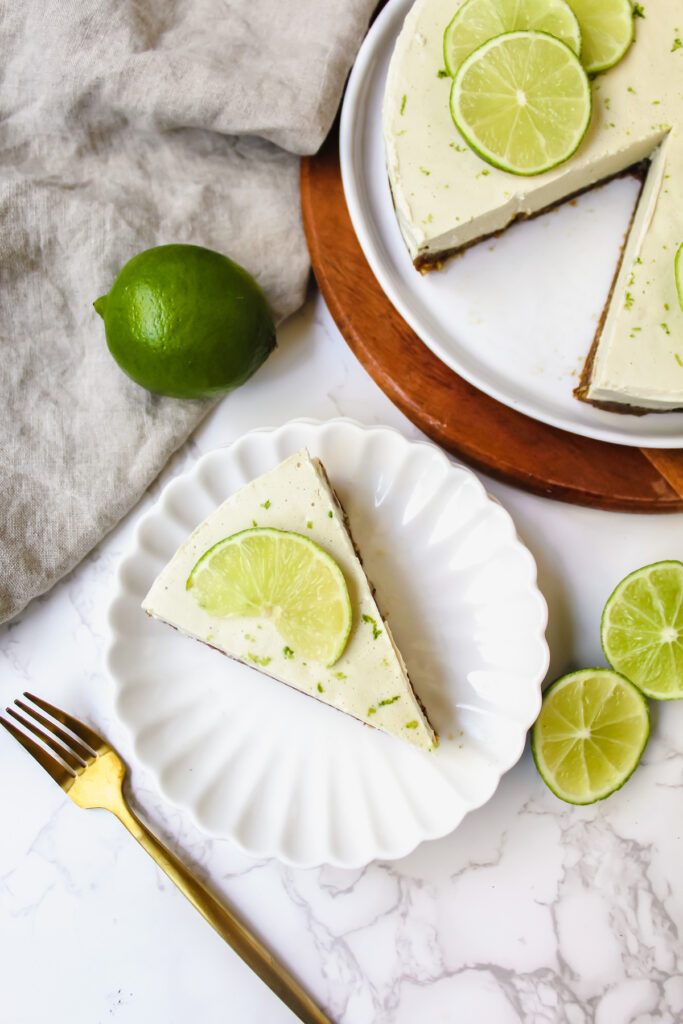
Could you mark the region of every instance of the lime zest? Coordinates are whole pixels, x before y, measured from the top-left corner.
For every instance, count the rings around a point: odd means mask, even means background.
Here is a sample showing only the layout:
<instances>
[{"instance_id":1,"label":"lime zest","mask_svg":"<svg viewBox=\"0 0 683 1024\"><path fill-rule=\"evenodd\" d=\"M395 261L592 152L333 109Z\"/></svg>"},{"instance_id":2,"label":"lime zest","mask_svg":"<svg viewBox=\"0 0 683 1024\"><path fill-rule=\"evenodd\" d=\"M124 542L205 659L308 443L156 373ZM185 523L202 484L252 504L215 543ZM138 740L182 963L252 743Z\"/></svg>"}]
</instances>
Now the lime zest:
<instances>
[{"instance_id":1,"label":"lime zest","mask_svg":"<svg viewBox=\"0 0 683 1024\"><path fill-rule=\"evenodd\" d=\"M256 655L252 653L247 653L248 660L262 667L267 667L270 663L272 659L267 656L262 656Z\"/></svg>"},{"instance_id":2,"label":"lime zest","mask_svg":"<svg viewBox=\"0 0 683 1024\"><path fill-rule=\"evenodd\" d=\"M362 617L362 621L372 626L373 634L373 639L377 639L381 635L382 631L379 627L376 620L371 616L369 614L363 613L361 617Z\"/></svg>"}]
</instances>

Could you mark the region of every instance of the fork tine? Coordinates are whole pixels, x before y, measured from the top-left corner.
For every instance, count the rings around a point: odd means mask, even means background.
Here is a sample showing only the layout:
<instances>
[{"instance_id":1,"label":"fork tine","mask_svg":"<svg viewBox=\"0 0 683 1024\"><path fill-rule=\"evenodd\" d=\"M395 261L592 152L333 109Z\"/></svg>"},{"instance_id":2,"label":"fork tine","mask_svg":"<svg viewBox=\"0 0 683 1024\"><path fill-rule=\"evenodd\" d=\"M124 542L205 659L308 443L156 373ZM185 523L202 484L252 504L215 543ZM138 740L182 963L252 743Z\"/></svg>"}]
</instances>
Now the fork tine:
<instances>
[{"instance_id":1,"label":"fork tine","mask_svg":"<svg viewBox=\"0 0 683 1024\"><path fill-rule=\"evenodd\" d=\"M109 749L109 744L98 734L80 721L40 698L25 691L24 696L69 729L84 743L92 749L93 753L97 754Z\"/></svg>"},{"instance_id":2,"label":"fork tine","mask_svg":"<svg viewBox=\"0 0 683 1024\"><path fill-rule=\"evenodd\" d=\"M50 755L42 748L9 721L0 715L0 723L34 758L64 790L68 790L75 777L67 768Z\"/></svg>"},{"instance_id":3,"label":"fork tine","mask_svg":"<svg viewBox=\"0 0 683 1024\"><path fill-rule=\"evenodd\" d=\"M37 721L55 736L63 742L85 765L93 761L95 755L75 738L63 730L56 724L37 712L27 704L17 698L13 703L27 714Z\"/></svg>"},{"instance_id":4,"label":"fork tine","mask_svg":"<svg viewBox=\"0 0 683 1024\"><path fill-rule=\"evenodd\" d=\"M26 729L30 731L40 739L56 753L69 767L75 773L82 771L85 766L71 751L64 747L51 736L39 728L29 720L24 718L20 715L12 708L8 707L5 711L22 725Z\"/></svg>"}]
</instances>

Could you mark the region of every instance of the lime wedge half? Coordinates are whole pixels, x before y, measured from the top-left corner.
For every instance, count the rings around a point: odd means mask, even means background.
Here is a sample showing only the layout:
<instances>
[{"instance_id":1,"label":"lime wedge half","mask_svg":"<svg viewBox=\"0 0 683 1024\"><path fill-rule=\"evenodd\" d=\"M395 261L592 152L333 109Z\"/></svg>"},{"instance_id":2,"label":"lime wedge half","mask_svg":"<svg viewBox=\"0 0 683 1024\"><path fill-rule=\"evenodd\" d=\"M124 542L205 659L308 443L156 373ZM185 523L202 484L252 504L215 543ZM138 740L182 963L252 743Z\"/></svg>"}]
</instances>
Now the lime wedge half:
<instances>
[{"instance_id":1,"label":"lime wedge half","mask_svg":"<svg viewBox=\"0 0 683 1024\"><path fill-rule=\"evenodd\" d=\"M545 693L540 714L531 731L532 752L540 775L556 796L572 804L590 804L605 798L622 786L636 768L648 739L650 728L648 704L640 691L624 677L608 669L585 669L564 676L551 685Z\"/></svg>"},{"instance_id":2,"label":"lime wedge half","mask_svg":"<svg viewBox=\"0 0 683 1024\"><path fill-rule=\"evenodd\" d=\"M607 659L614 669L626 676L647 695L656 699L683 699L683 564L679 561L661 561L636 570L619 583L607 602L602 615L601 642Z\"/></svg>"},{"instance_id":3,"label":"lime wedge half","mask_svg":"<svg viewBox=\"0 0 683 1024\"><path fill-rule=\"evenodd\" d=\"M352 621L351 605L344 575L335 561L315 542L297 533L264 528L256 528L243 531L222 540L207 551L194 566L186 584L197 602L209 615L219 618L230 617L269 618L284 640L302 656L330 666L339 659L347 643Z\"/></svg>"},{"instance_id":4,"label":"lime wedge half","mask_svg":"<svg viewBox=\"0 0 683 1024\"><path fill-rule=\"evenodd\" d=\"M484 160L508 172L523 175L536 175L561 163L574 153L586 133L591 115L591 93L588 78L577 57L566 44L542 32L520 31L501 35L483 44L462 63L452 84L450 100L451 115L462 136Z\"/></svg>"},{"instance_id":5,"label":"lime wedge half","mask_svg":"<svg viewBox=\"0 0 683 1024\"><path fill-rule=\"evenodd\" d=\"M579 56L581 49L581 35L578 21L570 6L563 0L467 0L458 10L445 30L443 46L445 65L449 75L453 78L464 60L476 49L490 39L504 33L520 30L542 31L561 39Z\"/></svg>"},{"instance_id":6,"label":"lime wedge half","mask_svg":"<svg viewBox=\"0 0 683 1024\"><path fill-rule=\"evenodd\" d=\"M634 24L633 11L629 0L568 0L579 22L582 41L582 61L588 73L596 73L610 68L622 58L632 42L634 34Z\"/></svg>"}]
</instances>

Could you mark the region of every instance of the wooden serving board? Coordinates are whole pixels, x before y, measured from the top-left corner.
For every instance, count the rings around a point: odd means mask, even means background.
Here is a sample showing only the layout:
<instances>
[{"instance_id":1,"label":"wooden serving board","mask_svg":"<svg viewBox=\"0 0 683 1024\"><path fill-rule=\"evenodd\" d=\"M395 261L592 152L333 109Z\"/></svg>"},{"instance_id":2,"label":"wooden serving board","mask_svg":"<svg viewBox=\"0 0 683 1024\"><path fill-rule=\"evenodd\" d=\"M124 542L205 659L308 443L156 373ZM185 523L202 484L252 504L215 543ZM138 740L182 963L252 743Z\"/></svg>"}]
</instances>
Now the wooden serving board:
<instances>
[{"instance_id":1,"label":"wooden serving board","mask_svg":"<svg viewBox=\"0 0 683 1024\"><path fill-rule=\"evenodd\" d=\"M357 358L395 405L430 438L469 464L507 483L555 499L603 509L646 513L683 511L683 450L640 449L584 438L534 420L494 400L458 376L427 348L394 308L376 280L360 248L345 204L339 162L336 125L320 153L301 161L301 195L304 226L315 277L336 324Z\"/></svg>"}]
</instances>

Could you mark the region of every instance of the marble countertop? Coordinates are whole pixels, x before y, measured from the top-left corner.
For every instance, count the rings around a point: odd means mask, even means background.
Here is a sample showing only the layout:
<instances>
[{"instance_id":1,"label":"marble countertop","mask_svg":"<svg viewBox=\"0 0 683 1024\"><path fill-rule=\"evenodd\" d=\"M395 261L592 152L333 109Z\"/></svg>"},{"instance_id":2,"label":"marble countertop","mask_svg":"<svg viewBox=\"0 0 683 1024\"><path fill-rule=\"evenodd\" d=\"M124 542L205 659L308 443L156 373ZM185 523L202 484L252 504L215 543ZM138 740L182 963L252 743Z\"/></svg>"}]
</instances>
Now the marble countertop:
<instances>
[{"instance_id":1,"label":"marble countertop","mask_svg":"<svg viewBox=\"0 0 683 1024\"><path fill-rule=\"evenodd\" d=\"M0 700L6 704L28 688L91 722L114 742L130 764L132 800L153 830L256 930L339 1024L451 1024L672 1024L683 1019L683 838L683 703L652 704L652 735L642 763L626 787L604 802L585 809L562 804L541 783L528 748L486 806L470 814L452 836L423 844L403 861L372 863L361 870L293 869L272 860L254 861L225 841L209 840L158 794L154 780L131 753L129 739L113 713L112 684L104 668L106 616L116 570L138 517L168 481L203 453L260 426L275 426L295 417L349 416L365 423L393 425L410 437L421 436L371 381L347 348L318 295L312 294L305 308L281 328L279 349L249 383L221 403L170 463L140 504L69 577L0 631ZM109 813L77 809L4 731L0 737L0 1007L1 1024L182 1022L283 1024L296 1020L198 915ZM583 509L534 497L485 478L486 487L507 507L538 563L539 582L549 604L550 680L571 668L604 664L599 641L600 611L615 582L637 565L683 554L683 517L630 516Z\"/></svg>"}]
</instances>

